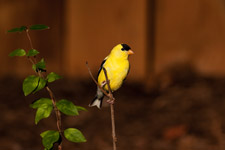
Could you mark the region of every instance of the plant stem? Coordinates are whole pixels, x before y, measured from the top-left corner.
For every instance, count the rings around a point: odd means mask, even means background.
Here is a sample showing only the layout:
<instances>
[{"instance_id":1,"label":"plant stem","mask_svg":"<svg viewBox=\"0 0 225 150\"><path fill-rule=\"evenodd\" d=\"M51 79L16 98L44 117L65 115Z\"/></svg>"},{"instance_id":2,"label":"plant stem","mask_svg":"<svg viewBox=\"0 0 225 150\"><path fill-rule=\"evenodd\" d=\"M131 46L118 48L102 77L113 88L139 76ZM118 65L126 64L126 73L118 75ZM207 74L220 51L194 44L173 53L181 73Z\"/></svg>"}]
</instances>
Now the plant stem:
<instances>
[{"instance_id":1,"label":"plant stem","mask_svg":"<svg viewBox=\"0 0 225 150\"><path fill-rule=\"evenodd\" d=\"M33 46L31 38L29 34L29 29L26 29L26 34L30 44L31 49L33 49Z\"/></svg>"},{"instance_id":2,"label":"plant stem","mask_svg":"<svg viewBox=\"0 0 225 150\"><path fill-rule=\"evenodd\" d=\"M113 150L116 150L116 144L117 140L116 136L115 123L114 110L114 104L110 104L111 114L111 118L112 128L112 132L113 146Z\"/></svg>"},{"instance_id":3,"label":"plant stem","mask_svg":"<svg viewBox=\"0 0 225 150\"><path fill-rule=\"evenodd\" d=\"M61 114L57 107L56 106L56 101L53 93L51 89L47 86L46 85L46 89L48 92L52 101L53 107L56 115L57 123L57 128L59 132L61 137L62 137L62 129L61 118ZM60 142L58 148L58 150L62 150L62 142Z\"/></svg>"},{"instance_id":4,"label":"plant stem","mask_svg":"<svg viewBox=\"0 0 225 150\"><path fill-rule=\"evenodd\" d=\"M46 87L45 87L48 92L50 97L52 101L53 106L55 114L56 114L57 128L59 132L61 137L62 137L62 131L63 133L62 128L61 118L61 114L60 112L56 106L56 100L52 91L47 85ZM33 46L31 38L29 34L29 30L27 29L26 29L26 34L30 44L31 49L34 49ZM32 64L35 65L37 61L36 62L36 57L33 57L33 60L31 57L27 56L27 57ZM37 73L39 77L44 78L43 74L41 73L43 72L37 71L39 72L35 72ZM62 143L61 140L58 146L58 150L62 150Z\"/></svg>"}]
</instances>

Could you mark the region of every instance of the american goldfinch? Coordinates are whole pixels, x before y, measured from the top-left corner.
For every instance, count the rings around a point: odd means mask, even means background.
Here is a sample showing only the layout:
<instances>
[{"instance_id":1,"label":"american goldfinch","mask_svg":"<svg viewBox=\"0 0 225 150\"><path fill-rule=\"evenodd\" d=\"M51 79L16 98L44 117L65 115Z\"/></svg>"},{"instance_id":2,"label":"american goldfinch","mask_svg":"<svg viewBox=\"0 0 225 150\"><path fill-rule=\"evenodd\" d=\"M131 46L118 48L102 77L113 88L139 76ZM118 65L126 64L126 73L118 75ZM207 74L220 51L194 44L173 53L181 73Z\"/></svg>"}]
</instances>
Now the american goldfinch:
<instances>
[{"instance_id":1,"label":"american goldfinch","mask_svg":"<svg viewBox=\"0 0 225 150\"><path fill-rule=\"evenodd\" d=\"M135 53L131 50L131 48L126 44L118 44L112 49L110 53L103 61L98 72L98 76L97 79L98 83L104 90L108 91L108 87L106 84L105 73L104 75L103 67L106 69L110 87L112 91L113 92L120 88L127 75L129 71L129 65L128 56ZM104 93L101 91L99 87L97 87L97 92L95 97L89 105L90 107L95 106L96 106L100 109L102 105L102 101L104 97Z\"/></svg>"}]
</instances>

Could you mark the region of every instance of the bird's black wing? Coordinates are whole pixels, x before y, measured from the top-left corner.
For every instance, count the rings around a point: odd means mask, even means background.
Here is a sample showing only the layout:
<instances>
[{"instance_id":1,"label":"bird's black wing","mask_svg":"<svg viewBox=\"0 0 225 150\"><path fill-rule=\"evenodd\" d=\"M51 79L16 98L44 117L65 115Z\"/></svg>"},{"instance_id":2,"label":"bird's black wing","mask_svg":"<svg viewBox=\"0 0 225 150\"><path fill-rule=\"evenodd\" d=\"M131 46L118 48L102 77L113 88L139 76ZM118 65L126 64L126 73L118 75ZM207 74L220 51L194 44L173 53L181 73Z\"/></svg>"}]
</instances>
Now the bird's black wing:
<instances>
[{"instance_id":1,"label":"bird's black wing","mask_svg":"<svg viewBox=\"0 0 225 150\"><path fill-rule=\"evenodd\" d=\"M98 71L97 77L98 77L102 69L105 62L106 62L107 58L105 58L101 64L100 69Z\"/></svg>"},{"instance_id":2,"label":"bird's black wing","mask_svg":"<svg viewBox=\"0 0 225 150\"><path fill-rule=\"evenodd\" d=\"M126 79L130 71L130 63L129 66L127 74L123 81L123 83Z\"/></svg>"}]
</instances>

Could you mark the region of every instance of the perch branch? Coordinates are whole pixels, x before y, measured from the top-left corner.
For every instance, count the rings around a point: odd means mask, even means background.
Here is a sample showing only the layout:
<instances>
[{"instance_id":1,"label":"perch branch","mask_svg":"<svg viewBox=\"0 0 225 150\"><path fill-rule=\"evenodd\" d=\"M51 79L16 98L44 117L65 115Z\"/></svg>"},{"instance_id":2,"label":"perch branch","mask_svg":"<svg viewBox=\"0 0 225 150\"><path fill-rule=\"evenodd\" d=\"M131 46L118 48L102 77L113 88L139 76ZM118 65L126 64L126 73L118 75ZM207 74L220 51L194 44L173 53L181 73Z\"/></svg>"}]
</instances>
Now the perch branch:
<instances>
[{"instance_id":1,"label":"perch branch","mask_svg":"<svg viewBox=\"0 0 225 150\"><path fill-rule=\"evenodd\" d=\"M115 124L114 109L114 104L115 98L113 96L112 91L110 86L108 77L107 72L107 71L103 66L104 75L105 73L106 83L108 87L109 94L109 98L111 102L110 104L111 114L112 131L113 149L114 150L116 150L116 144L117 140L116 135Z\"/></svg>"},{"instance_id":2,"label":"perch branch","mask_svg":"<svg viewBox=\"0 0 225 150\"><path fill-rule=\"evenodd\" d=\"M106 80L106 85L107 83L109 93L106 92L98 83L93 76L90 69L88 65L88 62L86 62L86 65L88 69L90 75L92 79L104 94L109 98L110 102L111 117L112 129L112 136L113 146L113 150L114 150L118 149L116 147L117 138L116 137L115 122L114 109L114 104L115 98L113 96L111 88L109 82L110 82L108 78L107 71L103 66L103 69Z\"/></svg>"}]
</instances>

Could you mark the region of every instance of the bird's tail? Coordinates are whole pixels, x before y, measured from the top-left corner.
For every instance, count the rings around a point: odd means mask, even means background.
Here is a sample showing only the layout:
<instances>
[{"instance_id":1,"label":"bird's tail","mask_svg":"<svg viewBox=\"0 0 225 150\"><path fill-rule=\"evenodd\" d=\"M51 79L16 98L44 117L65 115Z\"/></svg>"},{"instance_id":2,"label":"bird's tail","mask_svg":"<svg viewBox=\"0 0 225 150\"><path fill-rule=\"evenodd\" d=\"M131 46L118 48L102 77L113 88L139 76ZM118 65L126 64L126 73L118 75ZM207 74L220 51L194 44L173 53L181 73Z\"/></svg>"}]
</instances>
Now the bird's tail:
<instances>
[{"instance_id":1,"label":"bird's tail","mask_svg":"<svg viewBox=\"0 0 225 150\"><path fill-rule=\"evenodd\" d=\"M89 107L97 106L99 109L101 108L103 99L104 97L104 93L98 88L97 87L97 92L95 97L89 105Z\"/></svg>"},{"instance_id":2,"label":"bird's tail","mask_svg":"<svg viewBox=\"0 0 225 150\"><path fill-rule=\"evenodd\" d=\"M102 105L103 96L102 98L99 98L96 96L89 105L89 107L90 107L96 106L100 109Z\"/></svg>"}]
</instances>

